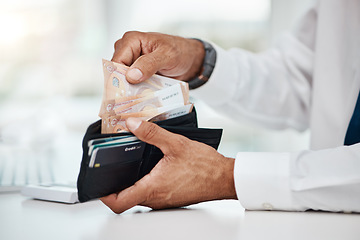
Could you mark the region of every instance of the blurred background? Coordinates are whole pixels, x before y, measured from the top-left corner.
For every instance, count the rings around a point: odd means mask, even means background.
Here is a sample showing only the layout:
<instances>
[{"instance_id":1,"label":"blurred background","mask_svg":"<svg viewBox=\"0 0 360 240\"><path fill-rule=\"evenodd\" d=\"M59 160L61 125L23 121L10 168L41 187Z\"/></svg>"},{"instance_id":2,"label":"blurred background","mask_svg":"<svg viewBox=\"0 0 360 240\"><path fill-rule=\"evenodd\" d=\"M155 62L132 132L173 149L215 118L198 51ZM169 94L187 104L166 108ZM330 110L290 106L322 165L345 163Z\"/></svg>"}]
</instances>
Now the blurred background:
<instances>
[{"instance_id":1,"label":"blurred background","mask_svg":"<svg viewBox=\"0 0 360 240\"><path fill-rule=\"evenodd\" d=\"M96 120L101 101L103 86L101 58L111 59L114 44L126 31L135 30L160 32L188 37L194 37L212 41L224 48L239 47L258 52L270 47L281 33L294 27L299 18L313 2L313 0L186 0L179 1L152 0L2 0L0 4L0 159L13 159L42 158L51 162L55 167L55 179L61 181L65 180L76 181L82 152L81 145L82 137L88 125ZM224 129L223 139L219 151L228 157L235 157L237 151L295 151L308 147L309 132L298 133L292 130L278 131L269 130L242 120L234 120L219 115L198 99L193 99L197 108L200 127L220 127Z\"/></svg>"}]
</instances>

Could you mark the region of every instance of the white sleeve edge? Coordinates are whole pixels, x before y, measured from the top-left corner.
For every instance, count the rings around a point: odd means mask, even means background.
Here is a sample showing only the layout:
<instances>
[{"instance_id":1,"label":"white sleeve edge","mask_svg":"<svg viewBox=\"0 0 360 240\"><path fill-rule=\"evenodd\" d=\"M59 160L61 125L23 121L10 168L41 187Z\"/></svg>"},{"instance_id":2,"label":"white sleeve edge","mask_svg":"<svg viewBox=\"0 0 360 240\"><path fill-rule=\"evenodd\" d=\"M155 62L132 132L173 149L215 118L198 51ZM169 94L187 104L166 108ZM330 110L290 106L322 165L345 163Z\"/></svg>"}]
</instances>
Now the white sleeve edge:
<instances>
[{"instance_id":1,"label":"white sleeve edge","mask_svg":"<svg viewBox=\"0 0 360 240\"><path fill-rule=\"evenodd\" d=\"M290 163L291 153L267 153L239 152L236 157L234 171L234 177L236 192L241 205L246 209L251 210L273 210L296 211L303 211L307 209L294 203L292 195L290 180Z\"/></svg>"}]
</instances>

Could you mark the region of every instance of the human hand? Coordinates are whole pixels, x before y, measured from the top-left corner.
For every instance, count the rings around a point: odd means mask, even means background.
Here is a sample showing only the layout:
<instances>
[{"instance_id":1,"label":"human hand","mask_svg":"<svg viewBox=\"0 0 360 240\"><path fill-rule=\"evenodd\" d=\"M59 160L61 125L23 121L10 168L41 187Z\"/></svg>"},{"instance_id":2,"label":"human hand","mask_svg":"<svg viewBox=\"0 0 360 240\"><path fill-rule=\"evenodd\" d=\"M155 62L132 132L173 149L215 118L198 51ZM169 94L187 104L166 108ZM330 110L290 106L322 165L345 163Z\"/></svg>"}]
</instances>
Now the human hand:
<instances>
[{"instance_id":1,"label":"human hand","mask_svg":"<svg viewBox=\"0 0 360 240\"><path fill-rule=\"evenodd\" d=\"M133 31L125 33L124 36L115 43L115 50L112 61L124 64L130 67L126 74L126 79L133 84L138 83L147 79L156 73L177 79L187 81L200 74L205 53L202 43L198 40L190 39L158 33L146 33Z\"/></svg>"},{"instance_id":2,"label":"human hand","mask_svg":"<svg viewBox=\"0 0 360 240\"><path fill-rule=\"evenodd\" d=\"M211 200L230 199L237 199L234 184L233 170L234 166L234 159L225 157L209 146L205 144L191 140L183 136L169 132L153 123L148 122L133 118L129 118L126 123L129 130L135 134L140 140L156 146L164 153L164 156L152 170L149 174L145 176L132 186L120 192L101 198L101 201L116 213L120 213L134 206L138 205L147 206L153 209L158 209L178 207Z\"/></svg>"}]
</instances>

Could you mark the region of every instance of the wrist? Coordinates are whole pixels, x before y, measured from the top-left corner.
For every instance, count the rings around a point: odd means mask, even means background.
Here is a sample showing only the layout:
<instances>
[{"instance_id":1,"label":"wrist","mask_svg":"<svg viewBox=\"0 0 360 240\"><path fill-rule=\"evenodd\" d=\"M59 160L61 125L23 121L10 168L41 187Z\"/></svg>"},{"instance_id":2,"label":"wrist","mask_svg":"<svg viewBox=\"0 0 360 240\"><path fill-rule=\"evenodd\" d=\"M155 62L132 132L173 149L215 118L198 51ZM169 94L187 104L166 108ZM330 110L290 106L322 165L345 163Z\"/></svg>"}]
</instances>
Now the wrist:
<instances>
[{"instance_id":1,"label":"wrist","mask_svg":"<svg viewBox=\"0 0 360 240\"><path fill-rule=\"evenodd\" d=\"M212 183L212 190L210 191L212 194L211 198L207 200L214 200L233 199L237 199L235 184L234 177L234 172L235 158L228 158L220 154L219 153L220 158L216 161L218 162L212 166L213 172L211 173Z\"/></svg>"},{"instance_id":2,"label":"wrist","mask_svg":"<svg viewBox=\"0 0 360 240\"><path fill-rule=\"evenodd\" d=\"M209 79L212 73L215 66L216 60L216 51L210 43L203 41L199 39L193 39L198 41L202 44L205 54L203 58L202 65L200 71L196 76L191 79L187 81L190 89L195 89L201 86L206 83Z\"/></svg>"},{"instance_id":3,"label":"wrist","mask_svg":"<svg viewBox=\"0 0 360 240\"><path fill-rule=\"evenodd\" d=\"M237 199L235 184L234 177L234 171L235 159L233 158L226 158L225 156L223 166L224 166L223 175L224 180L223 191L222 199Z\"/></svg>"},{"instance_id":4,"label":"wrist","mask_svg":"<svg viewBox=\"0 0 360 240\"><path fill-rule=\"evenodd\" d=\"M200 75L201 73L204 60L205 56L205 50L203 45L201 41L194 39L186 39L188 40L191 47L189 49L189 54L193 56L193 60L190 69L184 77L184 81L188 81Z\"/></svg>"}]
</instances>

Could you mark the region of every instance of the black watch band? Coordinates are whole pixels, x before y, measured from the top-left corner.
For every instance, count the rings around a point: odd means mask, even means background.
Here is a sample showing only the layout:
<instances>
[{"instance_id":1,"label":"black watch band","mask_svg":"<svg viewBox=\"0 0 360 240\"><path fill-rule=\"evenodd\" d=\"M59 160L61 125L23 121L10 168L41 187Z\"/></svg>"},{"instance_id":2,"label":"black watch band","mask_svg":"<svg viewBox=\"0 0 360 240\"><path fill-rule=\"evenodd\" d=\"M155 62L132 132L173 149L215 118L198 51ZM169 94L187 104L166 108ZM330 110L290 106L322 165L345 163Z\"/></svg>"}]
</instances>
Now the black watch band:
<instances>
[{"instance_id":1,"label":"black watch band","mask_svg":"<svg viewBox=\"0 0 360 240\"><path fill-rule=\"evenodd\" d=\"M203 41L199 39L194 39L199 41L203 44L205 52L205 55L202 68L200 75L188 81L189 87L191 89L195 89L201 86L207 82L211 75L215 66L216 60L216 51L211 44L205 41Z\"/></svg>"}]
</instances>

